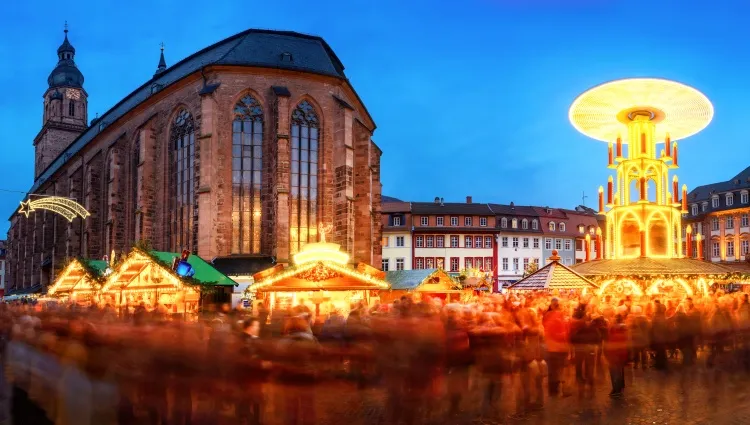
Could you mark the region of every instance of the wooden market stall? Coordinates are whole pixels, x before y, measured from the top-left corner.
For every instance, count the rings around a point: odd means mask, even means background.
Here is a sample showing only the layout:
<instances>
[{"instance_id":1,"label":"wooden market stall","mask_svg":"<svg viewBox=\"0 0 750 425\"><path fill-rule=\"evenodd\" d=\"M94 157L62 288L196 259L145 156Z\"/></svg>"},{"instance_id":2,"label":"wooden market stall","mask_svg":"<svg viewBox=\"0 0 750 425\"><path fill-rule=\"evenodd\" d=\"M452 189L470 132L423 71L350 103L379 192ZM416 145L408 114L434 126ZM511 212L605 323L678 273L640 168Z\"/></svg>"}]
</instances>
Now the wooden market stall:
<instances>
[{"instance_id":1,"label":"wooden market stall","mask_svg":"<svg viewBox=\"0 0 750 425\"><path fill-rule=\"evenodd\" d=\"M197 312L202 294L209 288L216 290L233 287L236 283L197 256L191 254L186 260L195 272L191 277L181 276L173 269L173 265L180 259L181 254L169 252L153 251L145 251L135 247L107 279L102 290L102 302L121 308L130 308L143 304L150 309L161 308L170 313L188 314Z\"/></svg>"},{"instance_id":2,"label":"wooden market stall","mask_svg":"<svg viewBox=\"0 0 750 425\"><path fill-rule=\"evenodd\" d=\"M553 251L553 255L549 259L549 263L535 272L513 284L508 289L512 291L524 290L529 291L582 290L591 291L597 290L598 286L591 281L572 270L561 263L557 251Z\"/></svg>"},{"instance_id":3,"label":"wooden market stall","mask_svg":"<svg viewBox=\"0 0 750 425\"><path fill-rule=\"evenodd\" d=\"M64 300L75 303L87 303L96 302L95 298L105 279L108 272L109 265L107 261L77 258L73 258L58 276L47 292L48 296Z\"/></svg>"},{"instance_id":4,"label":"wooden market stall","mask_svg":"<svg viewBox=\"0 0 750 425\"><path fill-rule=\"evenodd\" d=\"M349 255L341 251L338 244L322 242L306 244L294 257L294 264L287 267L279 265L253 275L254 282L248 289L265 302L272 312L282 310L301 305L315 312L316 316L329 314L334 308L346 314L353 305L361 302L369 306L378 300L380 291L390 289L389 284L383 280L383 273L364 263L355 268L348 265Z\"/></svg>"},{"instance_id":5,"label":"wooden market stall","mask_svg":"<svg viewBox=\"0 0 750 425\"><path fill-rule=\"evenodd\" d=\"M405 295L409 295L418 297L429 296L433 298L439 298L449 302L460 300L462 291L460 286L442 269L418 269L416 270L405 270L389 271L385 273L385 279L390 285L390 290L381 292L381 302L391 302Z\"/></svg>"}]
</instances>

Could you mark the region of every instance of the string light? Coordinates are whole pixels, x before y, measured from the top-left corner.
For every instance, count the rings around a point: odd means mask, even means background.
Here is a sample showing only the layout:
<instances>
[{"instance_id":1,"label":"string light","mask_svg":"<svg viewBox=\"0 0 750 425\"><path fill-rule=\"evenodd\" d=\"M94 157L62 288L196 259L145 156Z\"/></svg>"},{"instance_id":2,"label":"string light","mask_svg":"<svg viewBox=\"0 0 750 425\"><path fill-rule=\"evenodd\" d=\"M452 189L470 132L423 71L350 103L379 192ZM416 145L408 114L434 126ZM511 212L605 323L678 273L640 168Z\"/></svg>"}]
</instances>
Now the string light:
<instances>
[{"instance_id":1,"label":"string light","mask_svg":"<svg viewBox=\"0 0 750 425\"><path fill-rule=\"evenodd\" d=\"M83 220L90 216L90 213L81 205L69 198L52 196L32 200L22 201L18 213L24 215L27 219L31 213L38 209L52 211L64 217L70 222L79 215Z\"/></svg>"}]
</instances>

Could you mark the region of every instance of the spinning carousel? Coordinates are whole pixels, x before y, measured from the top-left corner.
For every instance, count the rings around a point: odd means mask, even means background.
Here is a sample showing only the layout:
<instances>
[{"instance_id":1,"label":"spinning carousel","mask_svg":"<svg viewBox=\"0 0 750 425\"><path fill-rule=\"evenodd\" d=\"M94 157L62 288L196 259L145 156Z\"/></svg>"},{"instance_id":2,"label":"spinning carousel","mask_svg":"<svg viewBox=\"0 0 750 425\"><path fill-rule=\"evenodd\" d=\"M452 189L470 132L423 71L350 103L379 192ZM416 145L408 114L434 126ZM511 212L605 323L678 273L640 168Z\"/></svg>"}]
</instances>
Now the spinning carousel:
<instances>
[{"instance_id":1,"label":"spinning carousel","mask_svg":"<svg viewBox=\"0 0 750 425\"><path fill-rule=\"evenodd\" d=\"M572 266L575 271L599 284L599 294L640 295L663 294L678 297L705 294L715 281L724 279L733 272L726 267L702 261L700 245L705 235L693 235L689 225L683 236L682 215L687 213L687 186L680 187L676 174L670 180L669 171L678 169L678 140L694 135L706 127L713 117L713 107L707 97L694 88L668 80L640 78L614 81L593 88L579 96L573 103L569 112L570 121L577 130L594 139L608 143L608 167L614 172L615 178L609 177L606 191L599 187L599 212L606 215L606 241L603 249L597 249L597 259Z\"/></svg>"}]
</instances>

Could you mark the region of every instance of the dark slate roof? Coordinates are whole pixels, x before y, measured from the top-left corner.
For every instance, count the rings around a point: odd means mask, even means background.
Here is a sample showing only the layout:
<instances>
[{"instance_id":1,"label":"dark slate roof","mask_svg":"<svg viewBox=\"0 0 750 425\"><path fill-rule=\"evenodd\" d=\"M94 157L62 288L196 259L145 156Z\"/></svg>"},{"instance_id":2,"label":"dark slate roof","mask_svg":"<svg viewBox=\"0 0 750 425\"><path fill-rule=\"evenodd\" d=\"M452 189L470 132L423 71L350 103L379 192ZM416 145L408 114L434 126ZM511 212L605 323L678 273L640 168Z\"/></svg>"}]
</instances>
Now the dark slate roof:
<instances>
[{"instance_id":1,"label":"dark slate roof","mask_svg":"<svg viewBox=\"0 0 750 425\"><path fill-rule=\"evenodd\" d=\"M217 270L228 276L251 276L259 272L270 268L275 265L275 258L271 256L257 255L231 255L233 256L218 257L213 259L211 263Z\"/></svg>"},{"instance_id":2,"label":"dark slate roof","mask_svg":"<svg viewBox=\"0 0 750 425\"><path fill-rule=\"evenodd\" d=\"M511 204L510 205L498 204L489 204L490 209L497 215L517 216L534 217L538 217L539 215L535 209L531 206L523 206Z\"/></svg>"},{"instance_id":3,"label":"dark slate roof","mask_svg":"<svg viewBox=\"0 0 750 425\"><path fill-rule=\"evenodd\" d=\"M390 284L392 290L413 290L420 286L429 276L438 271L438 269L417 269L413 270L404 270L390 271L386 272L385 281Z\"/></svg>"},{"instance_id":4,"label":"dark slate roof","mask_svg":"<svg viewBox=\"0 0 750 425\"><path fill-rule=\"evenodd\" d=\"M489 208L488 204L474 203L447 203L423 202L412 202L412 213L425 215L429 214L464 215L481 215L485 216L494 215L493 211Z\"/></svg>"},{"instance_id":5,"label":"dark slate roof","mask_svg":"<svg viewBox=\"0 0 750 425\"><path fill-rule=\"evenodd\" d=\"M214 65L227 65L257 67L267 67L312 73L345 79L344 66L327 43L321 37L286 31L250 29L230 37L199 51L170 67L150 80L130 94L101 116L99 125L91 127L85 131L62 152L37 178L29 192L35 192L72 156L80 151L103 130L150 97L152 93L152 86L157 85L164 88L200 70L204 67Z\"/></svg>"},{"instance_id":6,"label":"dark slate roof","mask_svg":"<svg viewBox=\"0 0 750 425\"><path fill-rule=\"evenodd\" d=\"M692 203L704 201L710 201L712 195L724 193L736 190L746 189L750 189L750 166L749 166L734 177L726 181L700 186L692 190L688 195L688 202Z\"/></svg>"},{"instance_id":7,"label":"dark slate roof","mask_svg":"<svg viewBox=\"0 0 750 425\"><path fill-rule=\"evenodd\" d=\"M404 202L394 197L387 196L383 195L382 197L381 195L381 203L398 202Z\"/></svg>"}]
</instances>

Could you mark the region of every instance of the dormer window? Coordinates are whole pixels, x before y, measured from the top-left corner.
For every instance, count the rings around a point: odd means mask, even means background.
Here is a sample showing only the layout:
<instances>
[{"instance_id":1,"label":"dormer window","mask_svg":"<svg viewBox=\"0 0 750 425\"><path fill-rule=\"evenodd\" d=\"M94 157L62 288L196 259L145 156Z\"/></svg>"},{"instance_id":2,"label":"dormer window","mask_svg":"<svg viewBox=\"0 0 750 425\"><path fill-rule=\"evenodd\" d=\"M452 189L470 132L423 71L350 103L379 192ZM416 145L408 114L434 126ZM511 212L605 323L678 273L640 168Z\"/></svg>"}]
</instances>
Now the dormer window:
<instances>
[{"instance_id":1,"label":"dormer window","mask_svg":"<svg viewBox=\"0 0 750 425\"><path fill-rule=\"evenodd\" d=\"M585 229L584 225L579 225L578 228L579 233L581 234L585 233Z\"/></svg>"},{"instance_id":2,"label":"dormer window","mask_svg":"<svg viewBox=\"0 0 750 425\"><path fill-rule=\"evenodd\" d=\"M708 204L707 202L703 202L701 205L701 210L702 212L706 212L708 208Z\"/></svg>"},{"instance_id":3,"label":"dormer window","mask_svg":"<svg viewBox=\"0 0 750 425\"><path fill-rule=\"evenodd\" d=\"M559 226L559 231L564 232L565 230L565 223L560 223Z\"/></svg>"},{"instance_id":4,"label":"dormer window","mask_svg":"<svg viewBox=\"0 0 750 425\"><path fill-rule=\"evenodd\" d=\"M741 192L741 204L747 204L749 201L748 191L745 191Z\"/></svg>"},{"instance_id":5,"label":"dormer window","mask_svg":"<svg viewBox=\"0 0 750 425\"><path fill-rule=\"evenodd\" d=\"M732 206L733 204L734 197L732 193L728 193L725 197L726 205L728 206Z\"/></svg>"},{"instance_id":6,"label":"dormer window","mask_svg":"<svg viewBox=\"0 0 750 425\"><path fill-rule=\"evenodd\" d=\"M548 226L550 231L555 231L556 226L555 223L556 222L549 222L549 226Z\"/></svg>"},{"instance_id":7,"label":"dormer window","mask_svg":"<svg viewBox=\"0 0 750 425\"><path fill-rule=\"evenodd\" d=\"M503 228L507 228L508 223L507 222L507 218L503 217L501 220L501 227Z\"/></svg>"},{"instance_id":8,"label":"dormer window","mask_svg":"<svg viewBox=\"0 0 750 425\"><path fill-rule=\"evenodd\" d=\"M697 204L693 204L691 207L691 211L693 216L698 215L698 206Z\"/></svg>"},{"instance_id":9,"label":"dormer window","mask_svg":"<svg viewBox=\"0 0 750 425\"><path fill-rule=\"evenodd\" d=\"M712 208L718 208L719 206L719 199L718 195L716 195L712 197Z\"/></svg>"},{"instance_id":10,"label":"dormer window","mask_svg":"<svg viewBox=\"0 0 750 425\"><path fill-rule=\"evenodd\" d=\"M524 218L523 220L522 218L522 229L528 229L528 220Z\"/></svg>"},{"instance_id":11,"label":"dormer window","mask_svg":"<svg viewBox=\"0 0 750 425\"><path fill-rule=\"evenodd\" d=\"M538 228L538 221L535 219L533 219L532 222L532 228L533 230L537 230Z\"/></svg>"},{"instance_id":12,"label":"dormer window","mask_svg":"<svg viewBox=\"0 0 750 425\"><path fill-rule=\"evenodd\" d=\"M517 229L518 227L518 220L515 218L513 218L511 222L512 223L512 227L513 229Z\"/></svg>"}]
</instances>

